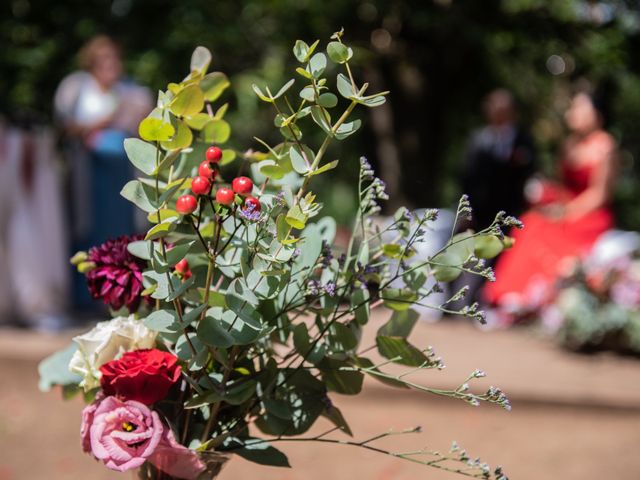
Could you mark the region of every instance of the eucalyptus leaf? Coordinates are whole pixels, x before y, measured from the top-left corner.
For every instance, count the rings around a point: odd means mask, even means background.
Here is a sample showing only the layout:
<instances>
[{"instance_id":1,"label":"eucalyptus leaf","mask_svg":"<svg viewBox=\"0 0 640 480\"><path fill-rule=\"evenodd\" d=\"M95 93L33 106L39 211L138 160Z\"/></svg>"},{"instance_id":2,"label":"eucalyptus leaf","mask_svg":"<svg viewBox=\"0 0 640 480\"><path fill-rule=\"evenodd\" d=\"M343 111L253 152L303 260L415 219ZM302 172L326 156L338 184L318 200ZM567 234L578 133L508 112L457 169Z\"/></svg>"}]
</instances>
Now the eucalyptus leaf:
<instances>
[{"instance_id":1,"label":"eucalyptus leaf","mask_svg":"<svg viewBox=\"0 0 640 480\"><path fill-rule=\"evenodd\" d=\"M327 64L326 56L322 53L317 53L313 55L309 61L309 66L310 72L314 78L318 79L324 72L326 68Z\"/></svg>"},{"instance_id":2,"label":"eucalyptus leaf","mask_svg":"<svg viewBox=\"0 0 640 480\"><path fill-rule=\"evenodd\" d=\"M320 126L324 132L329 134L333 134L327 112L319 106L312 106L311 109L311 114L312 118L316 124Z\"/></svg>"},{"instance_id":3,"label":"eucalyptus leaf","mask_svg":"<svg viewBox=\"0 0 640 480\"><path fill-rule=\"evenodd\" d=\"M153 244L149 241L139 240L137 241L133 241L128 244L127 247L128 252L137 257L144 260L150 260L150 252Z\"/></svg>"},{"instance_id":4,"label":"eucalyptus leaf","mask_svg":"<svg viewBox=\"0 0 640 480\"><path fill-rule=\"evenodd\" d=\"M257 464L278 467L290 467L289 461L284 453L272 446L268 442L261 439L253 438L248 438L241 441L230 442L225 444L225 449L228 449L244 459Z\"/></svg>"},{"instance_id":5,"label":"eucalyptus leaf","mask_svg":"<svg viewBox=\"0 0 640 480\"><path fill-rule=\"evenodd\" d=\"M304 41L300 40L296 40L294 45L293 50L294 55L298 61L302 63L306 61L306 57L309 50L309 46Z\"/></svg>"},{"instance_id":6,"label":"eucalyptus leaf","mask_svg":"<svg viewBox=\"0 0 640 480\"><path fill-rule=\"evenodd\" d=\"M332 93L324 93L319 96L317 104L325 108L332 108L336 106L338 102L338 100L337 96Z\"/></svg>"},{"instance_id":7,"label":"eucalyptus leaf","mask_svg":"<svg viewBox=\"0 0 640 480\"><path fill-rule=\"evenodd\" d=\"M310 171L310 167L309 160L305 159L306 153L303 153L298 145L293 145L290 149L289 154L291 161L291 163L295 171L300 174L303 175Z\"/></svg>"},{"instance_id":8,"label":"eucalyptus leaf","mask_svg":"<svg viewBox=\"0 0 640 480\"><path fill-rule=\"evenodd\" d=\"M77 349L77 344L73 341L68 347L49 356L40 362L38 366L39 380L39 389L42 391L49 391L53 386L60 385L76 385L83 379L77 375L69 372L69 364L73 356Z\"/></svg>"},{"instance_id":9,"label":"eucalyptus leaf","mask_svg":"<svg viewBox=\"0 0 640 480\"><path fill-rule=\"evenodd\" d=\"M311 103L315 102L315 89L311 86L306 86L300 91L299 96L305 100Z\"/></svg>"},{"instance_id":10,"label":"eucalyptus leaf","mask_svg":"<svg viewBox=\"0 0 640 480\"><path fill-rule=\"evenodd\" d=\"M213 72L204 76L200 83L200 87L203 91L204 99L209 102L213 102L218 99L227 88L231 85L229 80L225 74L221 72Z\"/></svg>"},{"instance_id":11,"label":"eucalyptus leaf","mask_svg":"<svg viewBox=\"0 0 640 480\"><path fill-rule=\"evenodd\" d=\"M175 126L175 133L171 139L166 141L161 141L161 146L166 150L184 149L190 146L193 139L193 135L190 129L185 122L184 122L175 118L174 122Z\"/></svg>"},{"instance_id":12,"label":"eucalyptus leaf","mask_svg":"<svg viewBox=\"0 0 640 480\"><path fill-rule=\"evenodd\" d=\"M336 84L338 91L343 97L347 99L351 99L355 97L356 93L353 88L351 81L344 75L341 72L337 77L337 84Z\"/></svg>"},{"instance_id":13,"label":"eucalyptus leaf","mask_svg":"<svg viewBox=\"0 0 640 480\"><path fill-rule=\"evenodd\" d=\"M322 373L322 377L326 384L328 390L345 395L357 395L362 389L364 374L358 371L341 370L337 369L325 370L320 367Z\"/></svg>"},{"instance_id":14,"label":"eucalyptus leaf","mask_svg":"<svg viewBox=\"0 0 640 480\"><path fill-rule=\"evenodd\" d=\"M176 244L166 251L167 261L170 266L173 266L185 257L186 255L193 246L195 244L195 240L187 242Z\"/></svg>"},{"instance_id":15,"label":"eucalyptus leaf","mask_svg":"<svg viewBox=\"0 0 640 480\"><path fill-rule=\"evenodd\" d=\"M354 133L359 129L361 125L361 120L357 119L350 122L346 122L340 125L337 129L335 133L335 138L339 140L346 138Z\"/></svg>"},{"instance_id":16,"label":"eucalyptus leaf","mask_svg":"<svg viewBox=\"0 0 640 480\"><path fill-rule=\"evenodd\" d=\"M206 72L210 64L212 57L210 52L207 48L202 46L198 46L194 51L191 58L190 67L192 72L195 71L202 73Z\"/></svg>"},{"instance_id":17,"label":"eucalyptus leaf","mask_svg":"<svg viewBox=\"0 0 640 480\"><path fill-rule=\"evenodd\" d=\"M332 61L339 64L343 64L347 62L353 55L353 50L340 42L333 41L328 44L327 49L327 53Z\"/></svg>"},{"instance_id":18,"label":"eucalyptus leaf","mask_svg":"<svg viewBox=\"0 0 640 480\"><path fill-rule=\"evenodd\" d=\"M122 196L133 203L145 212L151 212L156 210L155 202L150 199L151 189L146 187L138 180L131 180L123 187L120 193Z\"/></svg>"},{"instance_id":19,"label":"eucalyptus leaf","mask_svg":"<svg viewBox=\"0 0 640 480\"><path fill-rule=\"evenodd\" d=\"M165 141L171 139L175 133L175 130L171 123L165 122L161 119L147 117L141 121L138 131L141 138L148 141Z\"/></svg>"},{"instance_id":20,"label":"eucalyptus leaf","mask_svg":"<svg viewBox=\"0 0 640 480\"><path fill-rule=\"evenodd\" d=\"M393 311L390 320L378 329L377 335L407 338L410 334L419 317L419 313L412 309L408 309L400 311Z\"/></svg>"},{"instance_id":21,"label":"eucalyptus leaf","mask_svg":"<svg viewBox=\"0 0 640 480\"><path fill-rule=\"evenodd\" d=\"M231 128L229 124L224 120L214 120L209 121L205 126L202 131L205 142L209 143L222 144L226 143L230 136L231 132Z\"/></svg>"},{"instance_id":22,"label":"eucalyptus leaf","mask_svg":"<svg viewBox=\"0 0 640 480\"><path fill-rule=\"evenodd\" d=\"M145 174L149 175L153 174L156 166L157 147L138 138L128 138L124 140L124 149L131 163Z\"/></svg>"},{"instance_id":23,"label":"eucalyptus leaf","mask_svg":"<svg viewBox=\"0 0 640 480\"><path fill-rule=\"evenodd\" d=\"M172 231L177 227L173 222L163 222L153 226L147 233L144 240L153 240L165 237Z\"/></svg>"},{"instance_id":24,"label":"eucalyptus leaf","mask_svg":"<svg viewBox=\"0 0 640 480\"><path fill-rule=\"evenodd\" d=\"M311 176L319 175L336 168L339 164L339 160L336 160L329 162L315 170L309 172L308 175Z\"/></svg>"},{"instance_id":25,"label":"eucalyptus leaf","mask_svg":"<svg viewBox=\"0 0 640 480\"><path fill-rule=\"evenodd\" d=\"M179 331L180 327L177 321L177 315L175 311L171 310L155 310L144 319L144 325L150 329L159 332L166 332L171 333Z\"/></svg>"},{"instance_id":26,"label":"eucalyptus leaf","mask_svg":"<svg viewBox=\"0 0 640 480\"><path fill-rule=\"evenodd\" d=\"M386 306L394 310L400 311L409 309L413 303L417 301L418 297L417 293L413 290L405 288L404 289L398 288L386 288L382 293L381 298L383 299Z\"/></svg>"},{"instance_id":27,"label":"eucalyptus leaf","mask_svg":"<svg viewBox=\"0 0 640 480\"><path fill-rule=\"evenodd\" d=\"M409 343L406 339L401 337L383 336L376 336L376 343L379 353L384 357L396 363L413 367L419 367L428 363L428 359L424 353Z\"/></svg>"},{"instance_id":28,"label":"eucalyptus leaf","mask_svg":"<svg viewBox=\"0 0 640 480\"><path fill-rule=\"evenodd\" d=\"M204 343L211 346L221 348L228 348L236 343L234 336L229 333L221 321L221 320L210 315L206 315L204 319L199 322L197 328L197 334L199 339Z\"/></svg>"},{"instance_id":29,"label":"eucalyptus leaf","mask_svg":"<svg viewBox=\"0 0 640 480\"><path fill-rule=\"evenodd\" d=\"M169 106L172 113L177 116L190 116L194 115L202 110L204 106L204 94L198 85L192 84L186 87L177 94L172 101Z\"/></svg>"}]
</instances>

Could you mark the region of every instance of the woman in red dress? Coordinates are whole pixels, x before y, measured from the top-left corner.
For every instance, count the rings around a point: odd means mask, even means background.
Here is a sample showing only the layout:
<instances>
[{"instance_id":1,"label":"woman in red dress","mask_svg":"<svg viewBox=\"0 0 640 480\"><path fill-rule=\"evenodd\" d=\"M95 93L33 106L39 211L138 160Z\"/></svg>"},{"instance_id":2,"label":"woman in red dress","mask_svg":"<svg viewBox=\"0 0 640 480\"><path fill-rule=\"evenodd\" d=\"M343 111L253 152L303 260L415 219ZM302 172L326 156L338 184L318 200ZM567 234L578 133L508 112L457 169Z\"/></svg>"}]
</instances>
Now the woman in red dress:
<instances>
[{"instance_id":1,"label":"woman in red dress","mask_svg":"<svg viewBox=\"0 0 640 480\"><path fill-rule=\"evenodd\" d=\"M504 312L515 314L533 310L550 299L556 279L574 260L587 254L599 236L613 226L613 218L609 205L615 170L616 143L612 136L603 130L603 116L591 96L581 92L573 98L564 118L571 132L562 149L560 160L560 185L539 185L542 199L520 218L526 228L512 232L516 244L500 257L495 267L496 281L485 286L484 296L487 302L498 307Z\"/></svg>"}]
</instances>

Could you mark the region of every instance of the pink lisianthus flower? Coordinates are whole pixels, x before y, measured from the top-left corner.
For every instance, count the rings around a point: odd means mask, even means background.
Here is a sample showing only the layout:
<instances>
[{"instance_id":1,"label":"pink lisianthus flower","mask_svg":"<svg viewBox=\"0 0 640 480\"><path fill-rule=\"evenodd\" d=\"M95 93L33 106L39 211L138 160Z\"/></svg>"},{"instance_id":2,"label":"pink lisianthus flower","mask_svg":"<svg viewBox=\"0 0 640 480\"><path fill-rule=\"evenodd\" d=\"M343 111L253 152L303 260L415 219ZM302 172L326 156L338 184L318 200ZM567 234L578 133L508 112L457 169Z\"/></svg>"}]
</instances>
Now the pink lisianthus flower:
<instances>
[{"instance_id":1,"label":"pink lisianthus flower","mask_svg":"<svg viewBox=\"0 0 640 480\"><path fill-rule=\"evenodd\" d=\"M157 413L141 403L133 400L123 401L113 396L98 399L83 410L81 432L83 450L100 460L110 469L122 472L140 467L147 461L171 476L188 480L195 479L206 468L195 453L177 442L170 428L164 425Z\"/></svg>"}]
</instances>

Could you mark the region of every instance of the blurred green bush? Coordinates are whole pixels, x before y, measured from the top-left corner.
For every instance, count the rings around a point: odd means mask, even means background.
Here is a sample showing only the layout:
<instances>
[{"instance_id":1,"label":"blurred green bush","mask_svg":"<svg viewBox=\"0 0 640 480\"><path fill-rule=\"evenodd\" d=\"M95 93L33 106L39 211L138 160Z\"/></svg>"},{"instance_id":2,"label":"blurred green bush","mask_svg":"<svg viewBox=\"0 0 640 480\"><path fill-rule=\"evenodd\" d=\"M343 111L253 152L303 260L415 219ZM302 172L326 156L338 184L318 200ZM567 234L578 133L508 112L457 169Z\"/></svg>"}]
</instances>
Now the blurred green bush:
<instances>
[{"instance_id":1,"label":"blurred green bush","mask_svg":"<svg viewBox=\"0 0 640 480\"><path fill-rule=\"evenodd\" d=\"M620 226L640 229L638 170L635 159L640 151L640 57L636 53L640 44L639 2L635 0L378 0L333 0L327 3L311 0L183 0L178 2L166 0L6 0L0 15L0 113L10 117L25 110L50 116L52 95L59 80L75 67L75 54L84 42L96 33L110 33L123 44L129 74L141 83L156 89L185 70L184 61L197 43L205 45L213 51L215 68L232 73L233 90L227 94L232 105L228 119L234 123L237 145L245 144L255 135L265 135L258 125L267 125L249 86L254 81L276 85L282 83L285 66L294 60L288 49L292 39L325 39L342 25L349 34L348 42L358 48L359 74L379 90L392 90L391 102L365 124L367 133L334 154L353 163L353 176L357 175L357 152L365 152L388 182L393 205L408 202L416 206L443 206L460 194L458 183L461 161L469 131L481 122L479 104L483 95L496 86L512 89L520 103L521 120L532 128L549 172L562 132L561 114L571 82L581 76L599 82L612 80L616 87L612 102L614 121L610 128L623 144L623 170L617 196ZM356 195L341 186L339 178L330 178L332 197L323 199L338 219L349 218L345 203Z\"/></svg>"}]
</instances>

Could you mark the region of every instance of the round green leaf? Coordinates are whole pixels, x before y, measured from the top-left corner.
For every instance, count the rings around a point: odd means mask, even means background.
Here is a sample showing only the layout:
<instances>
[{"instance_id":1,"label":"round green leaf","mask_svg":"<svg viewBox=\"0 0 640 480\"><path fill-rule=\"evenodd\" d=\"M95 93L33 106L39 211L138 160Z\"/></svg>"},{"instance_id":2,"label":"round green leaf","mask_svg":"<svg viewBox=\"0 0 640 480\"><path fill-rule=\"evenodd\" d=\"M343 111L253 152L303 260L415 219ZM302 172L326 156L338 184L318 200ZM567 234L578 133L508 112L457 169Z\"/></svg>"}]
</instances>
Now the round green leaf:
<instances>
[{"instance_id":1,"label":"round green leaf","mask_svg":"<svg viewBox=\"0 0 640 480\"><path fill-rule=\"evenodd\" d=\"M433 270L433 274L437 281L442 282L447 282L455 280L461 274L461 270L455 267L461 264L458 256L447 252L444 252L433 258L433 262L436 263Z\"/></svg>"},{"instance_id":2,"label":"round green leaf","mask_svg":"<svg viewBox=\"0 0 640 480\"><path fill-rule=\"evenodd\" d=\"M484 259L490 259L495 257L503 251L504 246L501 240L494 235L482 235L474 238L475 246L474 250L476 257Z\"/></svg>"},{"instance_id":3,"label":"round green leaf","mask_svg":"<svg viewBox=\"0 0 640 480\"><path fill-rule=\"evenodd\" d=\"M323 107L326 108L332 108L336 106L338 102L337 96L331 93L324 93L322 94L321 94L318 100L318 104Z\"/></svg>"},{"instance_id":4,"label":"round green leaf","mask_svg":"<svg viewBox=\"0 0 640 480\"><path fill-rule=\"evenodd\" d=\"M204 95L205 100L212 102L218 99L222 94L230 85L230 81L224 73L220 72L213 72L208 74L201 80L200 85Z\"/></svg>"},{"instance_id":5,"label":"round green leaf","mask_svg":"<svg viewBox=\"0 0 640 480\"><path fill-rule=\"evenodd\" d=\"M353 53L352 49L343 44L339 42L333 41L328 44L327 49L327 53L333 62L341 64L345 63L352 57Z\"/></svg>"},{"instance_id":6,"label":"round green leaf","mask_svg":"<svg viewBox=\"0 0 640 480\"><path fill-rule=\"evenodd\" d=\"M198 85L191 84L180 91L172 101L169 107L172 113L173 113L177 116L190 116L194 115L202 110L204 106L204 94Z\"/></svg>"},{"instance_id":7,"label":"round green leaf","mask_svg":"<svg viewBox=\"0 0 640 480\"><path fill-rule=\"evenodd\" d=\"M147 117L148 118L143 119L139 126L139 134L142 139L149 141L165 141L171 139L175 133L174 127L170 124L160 119Z\"/></svg>"},{"instance_id":8,"label":"round green leaf","mask_svg":"<svg viewBox=\"0 0 640 480\"><path fill-rule=\"evenodd\" d=\"M229 139L231 132L231 128L229 124L224 120L213 120L206 124L203 130L204 140L209 143L215 143L220 144L224 143Z\"/></svg>"},{"instance_id":9,"label":"round green leaf","mask_svg":"<svg viewBox=\"0 0 640 480\"><path fill-rule=\"evenodd\" d=\"M193 139L193 135L189 127L185 124L186 123L176 119L175 122L177 127L176 132L172 139L168 141L161 142L162 147L167 150L181 149L189 147L191 144Z\"/></svg>"},{"instance_id":10,"label":"round green leaf","mask_svg":"<svg viewBox=\"0 0 640 480\"><path fill-rule=\"evenodd\" d=\"M124 140L124 149L131 163L137 168L147 175L151 175L155 169L157 150L155 146L136 138L128 138Z\"/></svg>"},{"instance_id":11,"label":"round green leaf","mask_svg":"<svg viewBox=\"0 0 640 480\"><path fill-rule=\"evenodd\" d=\"M195 71L203 73L207 70L210 64L212 57L211 53L207 48L202 46L198 46L194 51L191 58L190 66L191 72Z\"/></svg>"}]
</instances>

